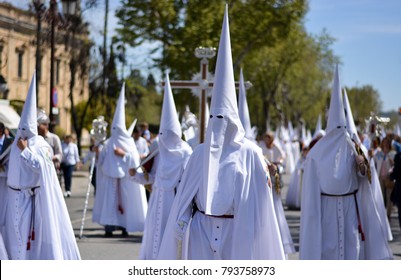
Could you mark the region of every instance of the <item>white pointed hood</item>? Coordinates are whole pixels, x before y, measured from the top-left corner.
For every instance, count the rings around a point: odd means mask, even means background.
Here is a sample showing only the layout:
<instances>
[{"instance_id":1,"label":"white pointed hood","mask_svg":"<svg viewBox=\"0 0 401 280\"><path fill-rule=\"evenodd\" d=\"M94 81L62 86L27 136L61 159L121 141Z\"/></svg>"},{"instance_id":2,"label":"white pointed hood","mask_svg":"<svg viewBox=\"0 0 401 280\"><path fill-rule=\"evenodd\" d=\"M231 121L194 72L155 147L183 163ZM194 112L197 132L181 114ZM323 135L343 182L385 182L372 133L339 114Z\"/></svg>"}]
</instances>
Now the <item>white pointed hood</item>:
<instances>
[{"instance_id":1,"label":"white pointed hood","mask_svg":"<svg viewBox=\"0 0 401 280\"><path fill-rule=\"evenodd\" d=\"M34 149L35 144L37 141L37 116L36 93L36 75L34 72L22 112L16 136L11 149L9 160L8 185L16 187L28 187L37 186L39 183L39 174L32 172L27 165L22 163L22 160L20 155L21 151L17 145L17 140L21 138L29 140L27 149Z\"/></svg>"},{"instance_id":2,"label":"white pointed hood","mask_svg":"<svg viewBox=\"0 0 401 280\"><path fill-rule=\"evenodd\" d=\"M134 119L127 131L128 133L128 135L132 135L136 125L137 121L137 119Z\"/></svg>"},{"instance_id":3,"label":"white pointed hood","mask_svg":"<svg viewBox=\"0 0 401 280\"><path fill-rule=\"evenodd\" d=\"M180 140L182 136L182 132L178 116L177 117L177 112L173 96L169 80L169 76L167 73L166 76L164 92L162 110L160 125L160 129L159 130L161 134L166 131L170 131L174 133Z\"/></svg>"},{"instance_id":4,"label":"white pointed hood","mask_svg":"<svg viewBox=\"0 0 401 280\"><path fill-rule=\"evenodd\" d=\"M342 98L340 81L339 79L338 66L337 64L334 76L334 81L331 98L330 102L330 106L329 110L326 130L326 134L335 129L339 127L345 127L346 123L343 103Z\"/></svg>"},{"instance_id":5,"label":"white pointed hood","mask_svg":"<svg viewBox=\"0 0 401 280\"><path fill-rule=\"evenodd\" d=\"M243 74L243 70L241 68L240 72L239 91L239 98L238 105L239 113L239 117L244 128L245 132L245 137L253 141L255 140L254 136L254 132L252 130L250 119L249 110L246 96L246 92Z\"/></svg>"},{"instance_id":6,"label":"white pointed hood","mask_svg":"<svg viewBox=\"0 0 401 280\"><path fill-rule=\"evenodd\" d=\"M166 74L165 86L164 91L160 125L158 139L159 143L158 143L160 159L158 165L156 173L155 186L163 187L164 190L173 189L177 186L182 170L184 164L184 160L192 151L189 145L185 141L181 139L182 133L170 84L168 74Z\"/></svg>"},{"instance_id":7,"label":"white pointed hood","mask_svg":"<svg viewBox=\"0 0 401 280\"><path fill-rule=\"evenodd\" d=\"M126 165L121 157L114 154L114 148L121 148L127 153L133 153L136 160L136 164L139 165L139 155L137 151L135 143L133 139L129 134L126 128L125 117L125 82L122 87L115 111L114 116L111 127L111 135L105 144L106 152L104 163L102 167L103 172L109 177L118 178L122 178L127 174Z\"/></svg>"},{"instance_id":8,"label":"white pointed hood","mask_svg":"<svg viewBox=\"0 0 401 280\"><path fill-rule=\"evenodd\" d=\"M315 139L313 138L317 138L316 137L321 130L322 132L322 127L321 114L319 114L316 125L314 133L312 138Z\"/></svg>"},{"instance_id":9,"label":"white pointed hood","mask_svg":"<svg viewBox=\"0 0 401 280\"><path fill-rule=\"evenodd\" d=\"M238 114L237 102L233 69L229 29L228 12L228 7L226 5L216 64L215 77L215 82L213 87L211 104L210 109L210 117L207 128L204 146L205 157L204 158L203 168L202 185L199 190L200 197L204 202L206 214L217 215L224 215L232 205L234 197L234 187L225 183L224 174L220 174L220 167L230 154L240 148L244 140L245 133Z\"/></svg>"},{"instance_id":10,"label":"white pointed hood","mask_svg":"<svg viewBox=\"0 0 401 280\"><path fill-rule=\"evenodd\" d=\"M350 168L355 162L353 153L354 148L346 128L346 123L338 71L338 66L335 72L329 111L328 123L325 136L317 142L313 149L309 152L308 157L314 160L319 167L319 179L322 192L330 194L343 194L353 191L355 186L355 182L350 181L349 178L355 178L351 173L356 171Z\"/></svg>"},{"instance_id":11,"label":"white pointed hood","mask_svg":"<svg viewBox=\"0 0 401 280\"><path fill-rule=\"evenodd\" d=\"M351 138L359 144L361 143L360 139L359 139L352 112L346 90L344 88L343 92L344 91L343 97L344 107L346 118L346 124L347 130Z\"/></svg>"},{"instance_id":12,"label":"white pointed hood","mask_svg":"<svg viewBox=\"0 0 401 280\"><path fill-rule=\"evenodd\" d=\"M118 137L123 136L128 136L129 138L128 132L126 128L125 115L125 83L123 83L120 94L115 111L111 127L111 133L112 137L114 136Z\"/></svg>"},{"instance_id":13,"label":"white pointed hood","mask_svg":"<svg viewBox=\"0 0 401 280\"><path fill-rule=\"evenodd\" d=\"M22 138L30 138L33 136L38 134L37 125L37 116L36 93L36 74L34 74L32 78L28 93L25 102L21 116L18 128L18 132Z\"/></svg>"}]
</instances>

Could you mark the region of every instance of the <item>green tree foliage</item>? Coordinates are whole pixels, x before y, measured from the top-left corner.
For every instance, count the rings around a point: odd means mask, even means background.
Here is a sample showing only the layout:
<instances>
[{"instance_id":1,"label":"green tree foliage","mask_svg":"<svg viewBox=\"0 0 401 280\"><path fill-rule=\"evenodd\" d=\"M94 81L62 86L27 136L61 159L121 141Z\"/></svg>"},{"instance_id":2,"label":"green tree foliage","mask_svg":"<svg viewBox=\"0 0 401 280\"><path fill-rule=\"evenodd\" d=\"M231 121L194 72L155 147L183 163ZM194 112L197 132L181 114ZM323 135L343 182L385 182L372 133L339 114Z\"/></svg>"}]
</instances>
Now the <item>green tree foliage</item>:
<instances>
[{"instance_id":1,"label":"green tree foliage","mask_svg":"<svg viewBox=\"0 0 401 280\"><path fill-rule=\"evenodd\" d=\"M196 0L190 1L148 0L141 1L131 0L121 0L121 7L116 14L122 27L118 29L119 35L124 42L130 42L131 46L137 46L147 42L158 42L158 47L152 52L161 52L160 59L155 59L155 66L163 70L170 68L170 79L188 80L199 71L199 59L194 56L194 49L200 46L217 48L224 10L224 3L228 2L230 13L230 28L232 41L233 59L236 68L253 52L264 46L271 46L287 36L294 22L300 21L306 11L306 2L301 0L295 1L285 0L277 1L273 0L263 1L259 0L241 1L208 1ZM199 108L188 90L183 90L175 96L178 109L182 111L186 104L190 104L192 108ZM214 60L209 61L209 69L213 72Z\"/></svg>"},{"instance_id":2,"label":"green tree foliage","mask_svg":"<svg viewBox=\"0 0 401 280\"><path fill-rule=\"evenodd\" d=\"M333 66L338 60L333 54L330 47L334 39L324 32L316 37L307 34L300 23L292 29L286 38L277 43L274 47L267 46L259 50L244 63L244 75L253 82L254 87L249 90L248 99L253 101L248 102L252 112L258 113L250 116L252 123L257 125L262 132L268 128L274 129L280 124L290 120L294 125L302 118L309 128L314 128L317 116L325 111L326 101L329 95L329 85L332 79Z\"/></svg>"},{"instance_id":3,"label":"green tree foliage","mask_svg":"<svg viewBox=\"0 0 401 280\"><path fill-rule=\"evenodd\" d=\"M126 109L127 121L129 121L129 125L135 118L138 119L138 122L145 121L152 125L156 125L160 122L161 106L161 101L162 97L156 91L154 83L154 79L151 74L146 80L141 77L139 70L132 70L130 76L126 80L126 92L127 104Z\"/></svg>"},{"instance_id":4,"label":"green tree foliage","mask_svg":"<svg viewBox=\"0 0 401 280\"><path fill-rule=\"evenodd\" d=\"M205 1L201 0L121 0L121 8L116 13L121 27L117 30L121 40L129 43L133 48L146 43L156 43L156 47L148 54L159 54L153 65L162 71L170 69L170 80L190 80L199 70L200 60L193 55L196 47L218 47L224 8L224 4L228 2L232 51L235 74L239 75L239 68L243 67L245 79L251 81L253 86L247 93L252 125L257 125L262 133L269 123L274 128L279 124L290 120L295 125L302 118L309 129L314 129L318 115L322 115L323 126L325 125L324 117L329 101L334 67L341 62L331 49L334 39L324 31L316 37L305 32L304 19L309 3L305 0L228 0ZM174 90L177 109L183 111L187 103L194 112L198 109L198 99L193 97L189 90ZM372 107L367 101L357 105L364 106L365 111L370 111ZM209 60L209 71L213 72L216 58ZM362 109L357 109L358 114L363 114Z\"/></svg>"}]
</instances>

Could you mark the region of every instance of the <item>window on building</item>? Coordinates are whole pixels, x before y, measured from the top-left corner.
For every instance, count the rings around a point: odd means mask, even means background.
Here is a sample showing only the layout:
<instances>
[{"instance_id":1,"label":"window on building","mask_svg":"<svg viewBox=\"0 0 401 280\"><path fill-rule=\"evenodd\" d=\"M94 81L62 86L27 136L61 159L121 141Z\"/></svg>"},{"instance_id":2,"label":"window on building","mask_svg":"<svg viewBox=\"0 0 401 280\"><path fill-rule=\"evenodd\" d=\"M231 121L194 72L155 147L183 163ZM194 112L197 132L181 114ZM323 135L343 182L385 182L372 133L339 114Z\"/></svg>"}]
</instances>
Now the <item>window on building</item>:
<instances>
[{"instance_id":1,"label":"window on building","mask_svg":"<svg viewBox=\"0 0 401 280\"><path fill-rule=\"evenodd\" d=\"M56 84L59 84L60 78L60 73L61 63L60 59L57 59L56 62Z\"/></svg>"},{"instance_id":2,"label":"window on building","mask_svg":"<svg viewBox=\"0 0 401 280\"><path fill-rule=\"evenodd\" d=\"M22 78L23 76L23 57L24 53L22 52L18 52L18 78Z\"/></svg>"}]
</instances>

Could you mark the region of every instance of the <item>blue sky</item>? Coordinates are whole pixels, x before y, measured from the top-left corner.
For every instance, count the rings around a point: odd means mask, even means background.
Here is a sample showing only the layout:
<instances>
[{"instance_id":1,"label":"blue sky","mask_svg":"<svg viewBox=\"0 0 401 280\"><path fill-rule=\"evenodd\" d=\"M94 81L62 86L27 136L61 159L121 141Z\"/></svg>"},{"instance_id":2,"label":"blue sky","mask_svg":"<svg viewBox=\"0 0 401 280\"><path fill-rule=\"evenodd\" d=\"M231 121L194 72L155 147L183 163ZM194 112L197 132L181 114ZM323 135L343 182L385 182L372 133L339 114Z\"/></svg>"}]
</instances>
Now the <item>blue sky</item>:
<instances>
[{"instance_id":1,"label":"blue sky","mask_svg":"<svg viewBox=\"0 0 401 280\"><path fill-rule=\"evenodd\" d=\"M401 105L401 0L310 0L310 8L305 21L307 31L313 34L319 34L324 27L332 37L336 38L333 48L335 54L341 58L340 77L342 85L349 87L370 84L379 92L383 104L382 111L397 110Z\"/></svg>"},{"instance_id":2,"label":"blue sky","mask_svg":"<svg viewBox=\"0 0 401 280\"><path fill-rule=\"evenodd\" d=\"M401 0L309 0L309 11L305 20L305 24L307 31L313 34L318 34L324 29L337 40L332 47L335 54L341 58L340 77L342 85L347 87L371 85L380 93L380 97L383 104L382 111L397 110L401 105ZM91 35L97 42L102 43L102 36L105 0L100 0L99 7L84 15L91 23ZM146 47L141 49L128 50L127 57L133 68L141 69L145 74L149 69L150 61ZM109 37L113 36L113 29L117 24L114 13L120 2L119 0L109 0L110 11L109 16ZM30 0L8 0L18 6L27 6Z\"/></svg>"}]
</instances>

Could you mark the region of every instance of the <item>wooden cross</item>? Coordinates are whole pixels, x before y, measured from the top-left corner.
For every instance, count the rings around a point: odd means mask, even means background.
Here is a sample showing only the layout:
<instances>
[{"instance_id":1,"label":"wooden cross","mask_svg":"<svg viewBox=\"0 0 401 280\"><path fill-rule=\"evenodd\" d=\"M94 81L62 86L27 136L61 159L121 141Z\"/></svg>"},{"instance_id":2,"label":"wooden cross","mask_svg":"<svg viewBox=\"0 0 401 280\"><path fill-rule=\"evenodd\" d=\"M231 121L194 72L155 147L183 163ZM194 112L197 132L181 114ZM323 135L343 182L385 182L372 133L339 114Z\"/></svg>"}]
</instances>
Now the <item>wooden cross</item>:
<instances>
[{"instance_id":1,"label":"wooden cross","mask_svg":"<svg viewBox=\"0 0 401 280\"><path fill-rule=\"evenodd\" d=\"M172 89L185 89L200 90L200 110L199 108L200 116L200 124L199 143L203 143L205 134L205 117L206 108L207 92L213 88L213 81L208 81L208 65L209 59L214 57L216 54L216 48L206 48L200 47L195 49L195 55L197 58L201 58L200 67L200 71L201 77L200 81L194 80L189 81L185 80L171 80L170 85ZM245 86L248 90L252 85L249 81L245 82ZM235 87L239 89L239 82L235 82ZM166 84L162 80L161 85L163 86Z\"/></svg>"}]
</instances>

